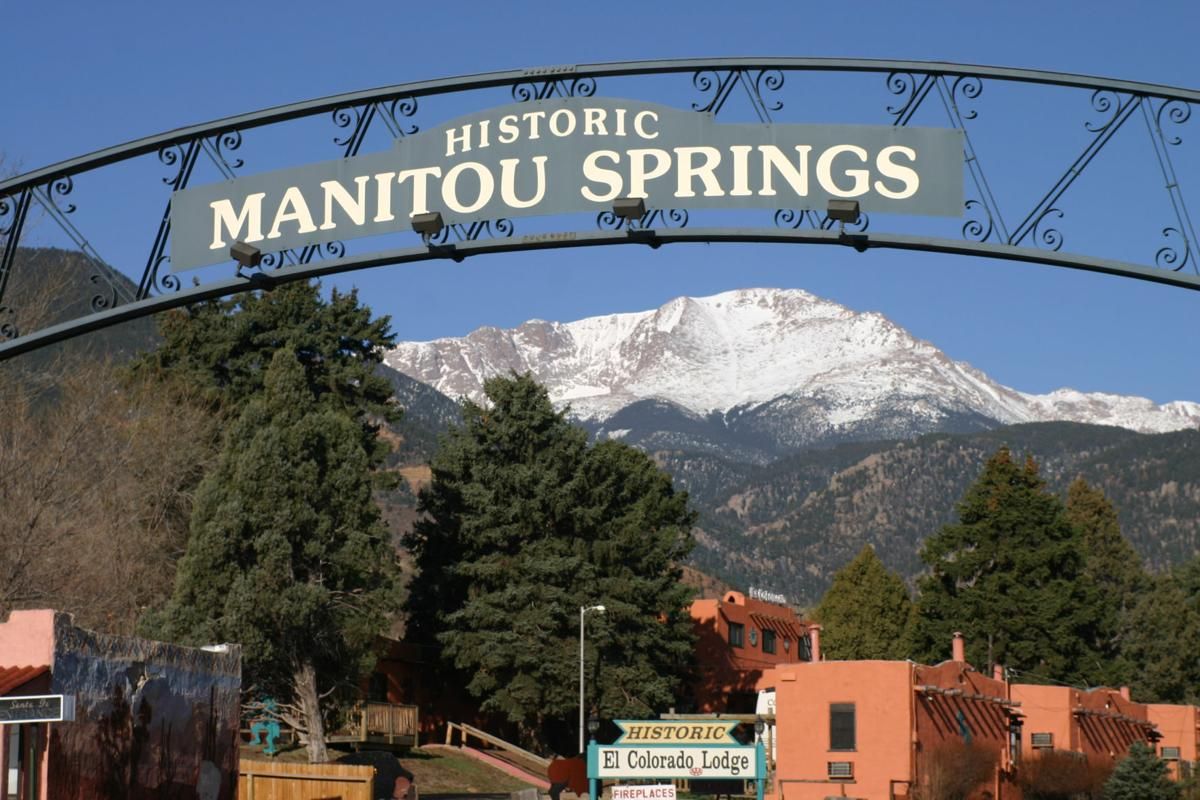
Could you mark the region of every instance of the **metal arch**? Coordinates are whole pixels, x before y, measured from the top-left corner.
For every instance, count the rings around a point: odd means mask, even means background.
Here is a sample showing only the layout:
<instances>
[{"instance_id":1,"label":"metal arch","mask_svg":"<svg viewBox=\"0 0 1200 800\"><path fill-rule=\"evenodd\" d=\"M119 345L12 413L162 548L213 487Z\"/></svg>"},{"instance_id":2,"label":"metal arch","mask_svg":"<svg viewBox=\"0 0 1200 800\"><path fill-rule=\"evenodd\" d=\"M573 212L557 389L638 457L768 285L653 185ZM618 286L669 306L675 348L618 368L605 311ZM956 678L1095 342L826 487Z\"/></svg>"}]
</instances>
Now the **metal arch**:
<instances>
[{"instance_id":1,"label":"metal arch","mask_svg":"<svg viewBox=\"0 0 1200 800\"><path fill-rule=\"evenodd\" d=\"M507 252L553 250L595 246L638 245L654 248L677 243L761 243L838 245L861 249L895 249L981 257L1038 264L1136 278L1181 288L1200 290L1200 276L1164 272L1131 263L1058 254L1032 248L891 234L867 236L826 230L719 228L680 228L538 234L509 239L477 239L454 244L402 248L361 256L352 256L318 263L285 267L269 273L256 273L145 299L45 329L0 345L0 360L116 324L176 308L245 291L267 289L289 282L305 280L363 269L445 259L461 261L468 257Z\"/></svg>"},{"instance_id":2,"label":"metal arch","mask_svg":"<svg viewBox=\"0 0 1200 800\"><path fill-rule=\"evenodd\" d=\"M0 195L12 194L64 174L77 174L133 157L228 131L244 131L276 123L405 96L419 97L550 80L695 72L716 69L896 73L914 73L957 78L966 75L1008 81L1130 93L1200 104L1200 91L1158 84L1119 80L1077 74L943 62L823 58L730 58L726 59L678 59L566 65L487 73L407 83L299 102L191 126L125 143L32 171L0 183Z\"/></svg>"},{"instance_id":3,"label":"metal arch","mask_svg":"<svg viewBox=\"0 0 1200 800\"><path fill-rule=\"evenodd\" d=\"M242 290L374 266L523 250L635 243L655 245L682 242L786 242L916 250L1024 261L1099 272L1200 290L1200 247L1171 152L1182 140L1170 127L1188 121L1200 91L1147 83L1054 72L939 62L804 58L724 58L563 65L415 82L303 101L166 132L71 159L0 182L0 359L129 319ZM418 131L412 120L421 98L498 87L510 89L514 101L595 94L598 78L689 73L702 99L691 108L717 115L731 95L744 96L761 122L769 123L784 104L776 96L788 74L806 72L872 73L882 75L897 104L885 107L893 125L908 125L924 102L942 102L949 124L966 132L964 159L976 196L967 200L963 240L870 232L866 215L847 233L818 211L779 209L772 228L689 228L687 212L650 208L635 227L600 213L597 231L516 236L508 219L444 229L441 237L422 246L348 258L339 242L266 255L263 272L183 288L176 274L158 275L170 236L169 199L136 293L123 286L118 273L102 259L69 217L76 209L68 200L76 176L152 153L174 173L161 181L173 190L185 188L201 155L226 178L236 177L244 162L235 155L247 130L329 113L340 132L332 140L346 158L356 154L376 119L396 139ZM971 140L970 125L984 80L1090 90L1092 112L1102 116L1100 124L1084 123L1091 139L1031 209L1018 208L1017 225L1009 230ZM1062 214L1058 201L1115 133L1136 116L1142 117L1174 216L1151 265L1059 252L1064 237L1050 225ZM30 207L42 207L85 255L94 272L90 280L102 290L92 300L92 315L20 336L3 298Z\"/></svg>"}]
</instances>

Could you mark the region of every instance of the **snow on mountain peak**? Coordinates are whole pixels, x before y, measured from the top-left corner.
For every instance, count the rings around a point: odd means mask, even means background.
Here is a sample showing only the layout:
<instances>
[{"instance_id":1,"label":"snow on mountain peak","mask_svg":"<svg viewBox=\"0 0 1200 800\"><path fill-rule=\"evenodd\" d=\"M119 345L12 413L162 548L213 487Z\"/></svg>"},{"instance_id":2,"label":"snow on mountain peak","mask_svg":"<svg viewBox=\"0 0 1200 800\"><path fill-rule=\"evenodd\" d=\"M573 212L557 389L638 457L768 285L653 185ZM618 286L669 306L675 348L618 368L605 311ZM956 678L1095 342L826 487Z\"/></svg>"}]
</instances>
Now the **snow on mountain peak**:
<instances>
[{"instance_id":1,"label":"snow on mountain peak","mask_svg":"<svg viewBox=\"0 0 1200 800\"><path fill-rule=\"evenodd\" d=\"M901 409L919 418L955 414L978 415L1003 423L1057 420L1089 422L1155 432L1200 426L1200 403L1176 402L1160 406L1147 399L1061 389L1046 395L1025 394L998 384L967 363L953 361L931 344L915 338L877 312L860 313L802 290L754 288L729 291L706 297L677 297L655 310L604 315L565 323L531 320L511 330L483 327L462 338L400 343L385 356L386 364L451 396L483 400L482 382L490 376L527 371L546 386L556 404L570 403L574 416L601 421L639 400L665 400L699 415L761 405L785 398L800 398L824 410L829 426L847 426Z\"/></svg>"}]
</instances>

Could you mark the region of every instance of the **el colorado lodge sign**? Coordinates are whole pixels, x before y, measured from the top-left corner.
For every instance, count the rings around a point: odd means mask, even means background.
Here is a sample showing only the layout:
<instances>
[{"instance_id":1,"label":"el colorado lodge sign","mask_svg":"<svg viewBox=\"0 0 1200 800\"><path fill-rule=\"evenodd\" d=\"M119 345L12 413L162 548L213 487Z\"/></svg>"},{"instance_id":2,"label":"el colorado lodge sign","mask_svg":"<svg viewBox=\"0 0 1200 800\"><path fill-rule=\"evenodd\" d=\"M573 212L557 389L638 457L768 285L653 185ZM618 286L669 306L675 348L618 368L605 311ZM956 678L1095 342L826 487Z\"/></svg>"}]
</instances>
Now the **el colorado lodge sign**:
<instances>
[{"instance_id":1,"label":"el colorado lodge sign","mask_svg":"<svg viewBox=\"0 0 1200 800\"><path fill-rule=\"evenodd\" d=\"M618 98L578 97L508 105L455 120L439 128L397 140L390 150L260 174L176 192L171 199L172 270L181 271L230 260L229 246L237 240L252 244L265 252L410 229L411 215L440 211L446 224L527 216L607 211L616 198L644 198L647 208L676 209L782 208L824 210L830 198L856 199L864 211L957 217L962 211L962 132L954 129L881 126L717 123L712 115Z\"/></svg>"}]
</instances>

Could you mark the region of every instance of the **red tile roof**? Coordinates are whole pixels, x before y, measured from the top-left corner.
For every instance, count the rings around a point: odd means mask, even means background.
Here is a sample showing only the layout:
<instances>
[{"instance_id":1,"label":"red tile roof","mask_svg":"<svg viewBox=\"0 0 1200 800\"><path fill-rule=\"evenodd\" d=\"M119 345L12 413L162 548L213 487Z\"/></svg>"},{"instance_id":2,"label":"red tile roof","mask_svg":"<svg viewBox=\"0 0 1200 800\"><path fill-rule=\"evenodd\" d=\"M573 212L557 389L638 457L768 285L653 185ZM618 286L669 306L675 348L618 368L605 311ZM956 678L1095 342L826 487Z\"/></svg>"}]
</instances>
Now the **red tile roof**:
<instances>
[{"instance_id":1,"label":"red tile roof","mask_svg":"<svg viewBox=\"0 0 1200 800\"><path fill-rule=\"evenodd\" d=\"M0 697L49 671L48 666L6 667L0 666Z\"/></svg>"}]
</instances>

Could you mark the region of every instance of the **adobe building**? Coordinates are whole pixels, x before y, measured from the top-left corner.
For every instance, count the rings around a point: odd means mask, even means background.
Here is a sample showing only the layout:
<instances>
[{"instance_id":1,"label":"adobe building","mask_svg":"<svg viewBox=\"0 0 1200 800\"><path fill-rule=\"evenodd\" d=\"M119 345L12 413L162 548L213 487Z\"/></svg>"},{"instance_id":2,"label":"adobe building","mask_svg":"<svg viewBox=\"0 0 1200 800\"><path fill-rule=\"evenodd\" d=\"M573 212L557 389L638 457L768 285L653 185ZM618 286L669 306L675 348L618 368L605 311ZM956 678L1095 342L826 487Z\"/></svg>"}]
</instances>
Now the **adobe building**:
<instances>
[{"instance_id":1,"label":"adobe building","mask_svg":"<svg viewBox=\"0 0 1200 800\"><path fill-rule=\"evenodd\" d=\"M1160 738L1158 744L1158 753L1167 763L1173 777L1177 780L1184 780L1192 776L1200 765L1200 707L1185 705L1146 704L1148 720L1156 725Z\"/></svg>"},{"instance_id":2,"label":"adobe building","mask_svg":"<svg viewBox=\"0 0 1200 800\"><path fill-rule=\"evenodd\" d=\"M730 590L721 597L698 599L691 604L690 611L697 637L696 658L699 675L693 691L696 712L755 713L759 678L767 671L781 664L805 662L813 659L813 650L819 648L819 638L814 649L809 632L819 628L802 620L780 597L752 590L749 594Z\"/></svg>"},{"instance_id":3,"label":"adobe building","mask_svg":"<svg viewBox=\"0 0 1200 800\"><path fill-rule=\"evenodd\" d=\"M0 798L7 800L86 800L172 798L183 800L234 800L236 796L240 716L241 659L239 646L225 645L212 651L92 632L73 626L71 616L47 610L14 611L0 625L0 698L58 694L75 699L74 720L0 725Z\"/></svg>"},{"instance_id":4,"label":"adobe building","mask_svg":"<svg viewBox=\"0 0 1200 800\"><path fill-rule=\"evenodd\" d=\"M765 672L758 686L775 691L776 772L771 797L792 800L825 800L830 797L907 800L920 785L972 776L973 797L994 800L1020 800L1014 768L1019 756L1020 714L1004 680L979 674L965 660L961 637L955 639L952 660L931 667L904 661L817 661L777 666Z\"/></svg>"},{"instance_id":5,"label":"adobe building","mask_svg":"<svg viewBox=\"0 0 1200 800\"><path fill-rule=\"evenodd\" d=\"M1082 690L1067 686L1012 684L1012 697L1020 702L1025 721L1022 745L1031 758L1045 752L1068 751L1080 755L1092 765L1109 771L1135 741L1152 745L1159 737L1146 705L1131 701L1128 687Z\"/></svg>"}]
</instances>

